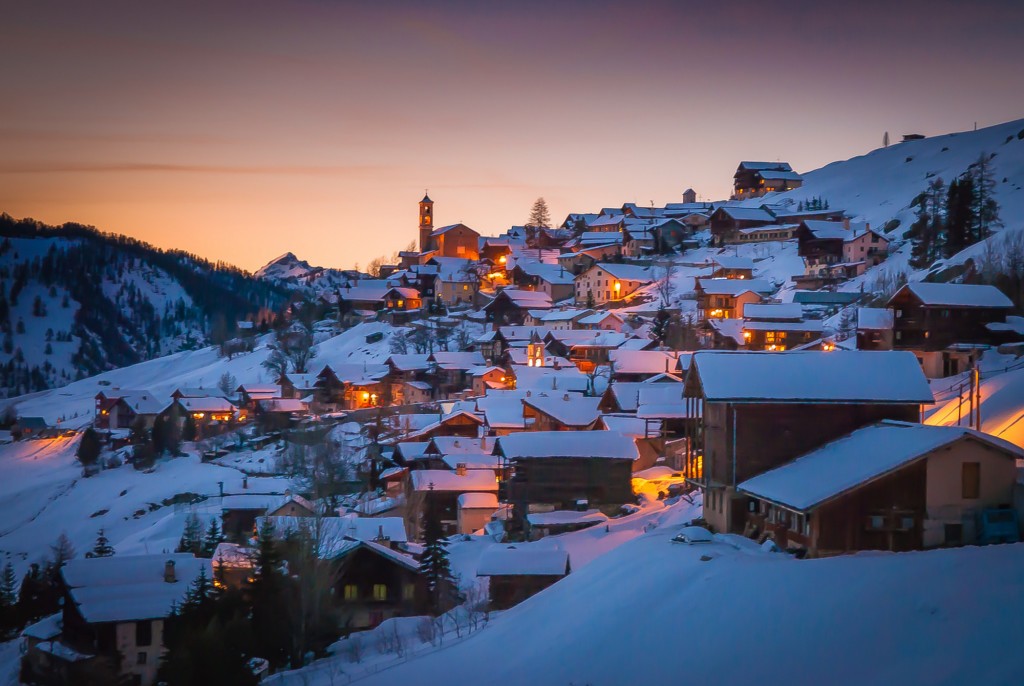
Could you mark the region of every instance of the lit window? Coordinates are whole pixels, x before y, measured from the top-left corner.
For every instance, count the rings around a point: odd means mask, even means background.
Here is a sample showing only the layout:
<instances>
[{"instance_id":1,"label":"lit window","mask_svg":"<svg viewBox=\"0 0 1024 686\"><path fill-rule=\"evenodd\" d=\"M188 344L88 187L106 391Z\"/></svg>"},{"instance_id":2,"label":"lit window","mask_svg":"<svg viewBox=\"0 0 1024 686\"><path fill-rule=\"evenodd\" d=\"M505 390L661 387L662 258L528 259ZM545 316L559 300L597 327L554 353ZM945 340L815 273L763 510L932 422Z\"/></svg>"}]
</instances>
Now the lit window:
<instances>
[{"instance_id":1,"label":"lit window","mask_svg":"<svg viewBox=\"0 0 1024 686\"><path fill-rule=\"evenodd\" d=\"M387 599L387 586L383 584L373 584L373 596L374 600L379 601L383 601Z\"/></svg>"},{"instance_id":2,"label":"lit window","mask_svg":"<svg viewBox=\"0 0 1024 686\"><path fill-rule=\"evenodd\" d=\"M415 599L415 584L403 584L403 600L410 601Z\"/></svg>"},{"instance_id":3,"label":"lit window","mask_svg":"<svg viewBox=\"0 0 1024 686\"><path fill-rule=\"evenodd\" d=\"M344 600L350 602L356 600L358 597L358 593L357 586L353 584L349 584L344 586Z\"/></svg>"}]
</instances>

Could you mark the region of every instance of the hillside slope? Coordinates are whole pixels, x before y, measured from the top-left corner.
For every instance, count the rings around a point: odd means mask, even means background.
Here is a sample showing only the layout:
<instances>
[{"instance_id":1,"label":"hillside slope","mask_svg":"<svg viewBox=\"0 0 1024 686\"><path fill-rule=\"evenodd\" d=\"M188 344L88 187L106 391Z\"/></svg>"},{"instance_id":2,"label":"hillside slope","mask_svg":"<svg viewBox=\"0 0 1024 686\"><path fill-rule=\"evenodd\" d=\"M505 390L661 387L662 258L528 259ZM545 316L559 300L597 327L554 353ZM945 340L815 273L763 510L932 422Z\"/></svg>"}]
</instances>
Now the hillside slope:
<instances>
[{"instance_id":1,"label":"hillside slope","mask_svg":"<svg viewBox=\"0 0 1024 686\"><path fill-rule=\"evenodd\" d=\"M284 289L222 264L214 264L180 251L165 252L129 238L108 236L87 227L71 224L53 227L1 215L0 220L0 360L0 389L9 396L59 386L103 371L183 350L192 349L231 337L236 320L258 317L279 306L288 295Z\"/></svg>"},{"instance_id":2,"label":"hillside slope","mask_svg":"<svg viewBox=\"0 0 1024 686\"><path fill-rule=\"evenodd\" d=\"M1024 637L1024 578L1006 571L1024 566L1024 544L897 554L871 554L802 561L779 554L734 547L732 537L716 537L716 543L686 545L669 542L680 527L663 526L626 543L501 616L467 639L356 682L367 685L492 683L509 685L554 686L646 683L929 684L1007 684L1017 682L1024 659L1016 647ZM312 679L287 683L329 684L330 678Z\"/></svg>"}]
</instances>

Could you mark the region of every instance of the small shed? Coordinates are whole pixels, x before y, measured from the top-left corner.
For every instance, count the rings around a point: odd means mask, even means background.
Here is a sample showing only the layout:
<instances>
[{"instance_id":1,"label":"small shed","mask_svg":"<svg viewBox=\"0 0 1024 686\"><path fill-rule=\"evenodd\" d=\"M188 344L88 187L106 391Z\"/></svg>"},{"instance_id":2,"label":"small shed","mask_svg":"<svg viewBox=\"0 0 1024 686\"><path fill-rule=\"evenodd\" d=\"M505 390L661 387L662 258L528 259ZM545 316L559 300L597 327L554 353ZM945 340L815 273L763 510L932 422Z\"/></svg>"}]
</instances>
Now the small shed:
<instances>
[{"instance_id":1,"label":"small shed","mask_svg":"<svg viewBox=\"0 0 1024 686\"><path fill-rule=\"evenodd\" d=\"M493 546L482 553L478 566L477 576L489 577L489 600L491 608L497 610L507 609L538 593L570 573L571 567L568 552L557 549L542 549L536 546L510 546Z\"/></svg>"}]
</instances>

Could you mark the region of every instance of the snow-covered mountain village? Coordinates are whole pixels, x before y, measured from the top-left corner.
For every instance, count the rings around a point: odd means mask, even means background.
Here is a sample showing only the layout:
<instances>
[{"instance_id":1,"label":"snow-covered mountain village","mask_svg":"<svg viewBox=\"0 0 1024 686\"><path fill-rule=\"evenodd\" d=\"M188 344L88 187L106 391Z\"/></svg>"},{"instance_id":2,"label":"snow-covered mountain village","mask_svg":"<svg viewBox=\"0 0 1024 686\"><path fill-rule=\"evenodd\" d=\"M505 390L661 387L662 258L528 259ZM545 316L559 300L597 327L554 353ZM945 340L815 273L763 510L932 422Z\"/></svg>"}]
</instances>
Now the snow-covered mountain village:
<instances>
[{"instance_id":1,"label":"snow-covered mountain village","mask_svg":"<svg viewBox=\"0 0 1024 686\"><path fill-rule=\"evenodd\" d=\"M1024 119L976 131L904 140L800 175L783 162L739 161L732 198L700 202L691 189L664 207L614 203L553 221L539 199L525 224L487 235L461 223L447 224L440 193L409 200L411 245L367 272L314 267L288 253L257 272L247 293L288 293L275 310L269 297L227 327L219 341L3 400L2 505L4 661L24 683L198 683L196 674L217 675L204 683L438 683L477 678L492 683L625 683L640 655L670 655L686 625L687 674L736 682L754 676L778 652L798 642L815 657L802 665L807 682L876 682L879 661L902 684L926 663L949 683L1012 683L1021 673L1014 659L978 661L979 650L1013 653L1020 638L1024 431L1024 317L1020 316L1024 231ZM82 310L52 267L81 242L99 239L7 218L4 291L7 370L39 353L41 330L53 328L55 348L84 344ZM185 287L150 261L136 258L115 283L133 283L127 306L105 284L101 295L128 312L136 298L195 307ZM722 633L707 626L717 614L743 637L745 660L732 660ZM681 666L663 658L644 668L665 681ZM961 227L953 205L957 188L972 187ZM504 660L511 645L526 660Z\"/></svg>"},{"instance_id":2,"label":"snow-covered mountain village","mask_svg":"<svg viewBox=\"0 0 1024 686\"><path fill-rule=\"evenodd\" d=\"M1024 685L1024 118L1022 3L708 3L649 0L628 3L284 2L143 3L48 0L5 7L0 59L5 108L0 123L0 686L619 686L636 683L946 686Z\"/></svg>"}]
</instances>

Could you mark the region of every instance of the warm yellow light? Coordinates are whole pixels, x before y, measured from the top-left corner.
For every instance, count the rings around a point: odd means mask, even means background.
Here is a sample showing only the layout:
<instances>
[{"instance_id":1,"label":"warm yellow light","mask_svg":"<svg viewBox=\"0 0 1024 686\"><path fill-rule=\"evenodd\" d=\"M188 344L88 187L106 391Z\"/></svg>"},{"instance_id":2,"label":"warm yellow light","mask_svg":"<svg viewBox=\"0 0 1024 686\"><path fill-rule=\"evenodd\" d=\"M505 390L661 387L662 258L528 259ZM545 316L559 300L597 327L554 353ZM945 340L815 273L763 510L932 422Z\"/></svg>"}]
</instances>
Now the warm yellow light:
<instances>
[{"instance_id":1,"label":"warm yellow light","mask_svg":"<svg viewBox=\"0 0 1024 686\"><path fill-rule=\"evenodd\" d=\"M752 337L752 333L749 331L744 331L743 333L743 337L748 340Z\"/></svg>"},{"instance_id":2,"label":"warm yellow light","mask_svg":"<svg viewBox=\"0 0 1024 686\"><path fill-rule=\"evenodd\" d=\"M201 412L197 412L199 413L194 413L193 416L196 419L202 419L205 415Z\"/></svg>"},{"instance_id":3,"label":"warm yellow light","mask_svg":"<svg viewBox=\"0 0 1024 686\"><path fill-rule=\"evenodd\" d=\"M504 264L508 261L507 260L506 256L502 255L499 259L499 263Z\"/></svg>"},{"instance_id":4,"label":"warm yellow light","mask_svg":"<svg viewBox=\"0 0 1024 686\"><path fill-rule=\"evenodd\" d=\"M363 392L362 396L364 400L368 400L370 397L370 396L369 392Z\"/></svg>"},{"instance_id":5,"label":"warm yellow light","mask_svg":"<svg viewBox=\"0 0 1024 686\"><path fill-rule=\"evenodd\" d=\"M620 291L621 289L621 283L617 281L614 284L614 290L616 291Z\"/></svg>"}]
</instances>

